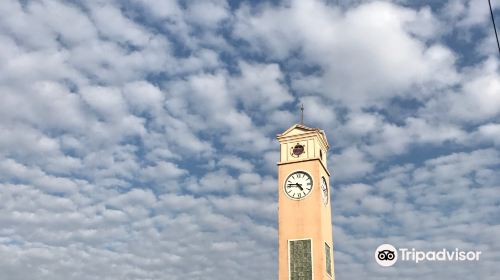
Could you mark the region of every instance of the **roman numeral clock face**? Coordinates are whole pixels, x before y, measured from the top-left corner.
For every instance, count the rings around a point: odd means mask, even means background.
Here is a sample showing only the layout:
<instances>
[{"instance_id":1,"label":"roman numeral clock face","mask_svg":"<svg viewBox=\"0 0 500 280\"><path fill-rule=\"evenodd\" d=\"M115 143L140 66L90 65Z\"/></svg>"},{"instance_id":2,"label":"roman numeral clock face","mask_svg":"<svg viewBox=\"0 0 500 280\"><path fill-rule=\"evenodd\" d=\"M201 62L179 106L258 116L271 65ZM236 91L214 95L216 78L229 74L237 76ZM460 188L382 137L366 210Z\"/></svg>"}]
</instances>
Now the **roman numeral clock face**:
<instances>
[{"instance_id":1,"label":"roman numeral clock face","mask_svg":"<svg viewBox=\"0 0 500 280\"><path fill-rule=\"evenodd\" d=\"M284 186L284 190L288 197L295 200L299 200L304 198L312 192L313 182L311 176L307 173L303 171L298 171L289 175L285 182Z\"/></svg>"},{"instance_id":2,"label":"roman numeral clock face","mask_svg":"<svg viewBox=\"0 0 500 280\"><path fill-rule=\"evenodd\" d=\"M328 201L328 186L325 177L322 177L321 180L320 187L322 191L322 196L324 205L327 205Z\"/></svg>"}]
</instances>

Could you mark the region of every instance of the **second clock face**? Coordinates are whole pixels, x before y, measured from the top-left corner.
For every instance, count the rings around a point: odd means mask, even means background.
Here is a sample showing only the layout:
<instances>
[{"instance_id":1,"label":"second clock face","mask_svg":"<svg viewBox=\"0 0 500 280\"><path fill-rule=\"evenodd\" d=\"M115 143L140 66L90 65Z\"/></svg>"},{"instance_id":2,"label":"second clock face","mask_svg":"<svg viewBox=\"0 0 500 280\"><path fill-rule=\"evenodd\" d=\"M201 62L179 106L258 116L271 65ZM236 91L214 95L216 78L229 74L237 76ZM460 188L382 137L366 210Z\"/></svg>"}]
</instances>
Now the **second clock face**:
<instances>
[{"instance_id":1,"label":"second clock face","mask_svg":"<svg viewBox=\"0 0 500 280\"><path fill-rule=\"evenodd\" d=\"M323 202L326 205L328 202L328 186L325 177L322 177L321 180L321 186Z\"/></svg>"},{"instance_id":2,"label":"second clock face","mask_svg":"<svg viewBox=\"0 0 500 280\"><path fill-rule=\"evenodd\" d=\"M285 194L292 199L299 200L304 198L312 192L313 182L311 176L307 173L303 171L296 171L288 176L288 177L285 181L284 188Z\"/></svg>"}]
</instances>

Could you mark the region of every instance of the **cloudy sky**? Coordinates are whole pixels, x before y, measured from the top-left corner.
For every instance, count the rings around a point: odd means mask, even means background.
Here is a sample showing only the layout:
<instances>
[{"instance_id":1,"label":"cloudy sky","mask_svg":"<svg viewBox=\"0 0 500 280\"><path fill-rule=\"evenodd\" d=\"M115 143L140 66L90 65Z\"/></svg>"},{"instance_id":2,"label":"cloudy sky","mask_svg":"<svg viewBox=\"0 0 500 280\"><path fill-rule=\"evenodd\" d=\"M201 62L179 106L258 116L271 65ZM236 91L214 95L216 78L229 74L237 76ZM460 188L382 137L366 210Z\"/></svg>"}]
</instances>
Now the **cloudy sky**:
<instances>
[{"instance_id":1,"label":"cloudy sky","mask_svg":"<svg viewBox=\"0 0 500 280\"><path fill-rule=\"evenodd\" d=\"M277 162L279 148L275 136L298 121L300 103L305 104L305 125L324 129L332 146L328 156L332 168L335 273L338 279L462 279L498 279L500 272L500 65L487 0L413 1L270 1L266 4L247 1L217 1L93 0L89 1L1 0L0 13L0 272L4 280L29 279L277 279ZM387 242L399 247L429 249L483 250L479 263L399 263L391 268L380 268L372 257L376 246ZM494 13L500 23L498 7Z\"/></svg>"}]
</instances>

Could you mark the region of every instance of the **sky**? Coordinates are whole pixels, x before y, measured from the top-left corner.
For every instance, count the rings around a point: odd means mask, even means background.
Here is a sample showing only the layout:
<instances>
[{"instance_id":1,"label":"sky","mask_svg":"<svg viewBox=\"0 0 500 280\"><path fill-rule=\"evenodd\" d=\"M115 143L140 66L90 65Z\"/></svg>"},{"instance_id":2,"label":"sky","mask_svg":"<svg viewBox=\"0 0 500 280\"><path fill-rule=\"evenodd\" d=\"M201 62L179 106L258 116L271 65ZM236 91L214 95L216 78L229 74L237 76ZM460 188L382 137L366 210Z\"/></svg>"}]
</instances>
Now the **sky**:
<instances>
[{"instance_id":1,"label":"sky","mask_svg":"<svg viewBox=\"0 0 500 280\"><path fill-rule=\"evenodd\" d=\"M199 1L109 0L103 1L1 0L0 13L0 273L5 280L30 279L205 279L277 279L277 165L280 146L274 137L300 120L300 104L304 104L305 126L323 128L331 146L327 159L333 175L331 201L336 279L498 279L500 272L500 65L487 0L424 1ZM451 249L482 250L480 262L400 263L387 269L377 265L372 254L381 243L430 250ZM500 1L492 0L495 16L500 25Z\"/></svg>"}]
</instances>

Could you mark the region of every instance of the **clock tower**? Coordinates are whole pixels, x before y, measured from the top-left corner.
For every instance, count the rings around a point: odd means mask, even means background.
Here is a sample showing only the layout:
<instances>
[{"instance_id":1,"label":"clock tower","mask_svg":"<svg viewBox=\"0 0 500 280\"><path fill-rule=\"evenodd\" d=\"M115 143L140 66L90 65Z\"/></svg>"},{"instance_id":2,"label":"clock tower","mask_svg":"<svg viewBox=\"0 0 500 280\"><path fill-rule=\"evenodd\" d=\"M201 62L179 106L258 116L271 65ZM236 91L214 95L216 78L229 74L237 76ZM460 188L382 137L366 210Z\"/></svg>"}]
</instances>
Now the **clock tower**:
<instances>
[{"instance_id":1,"label":"clock tower","mask_svg":"<svg viewBox=\"0 0 500 280\"><path fill-rule=\"evenodd\" d=\"M330 173L327 167L327 154L329 147L325 132L317 128L310 128L300 124L296 124L277 136L280 146L280 160L278 164L278 202L279 206L278 213L279 250L278 254L279 280L334 280L333 249L330 198L331 189L330 182Z\"/></svg>"}]
</instances>

